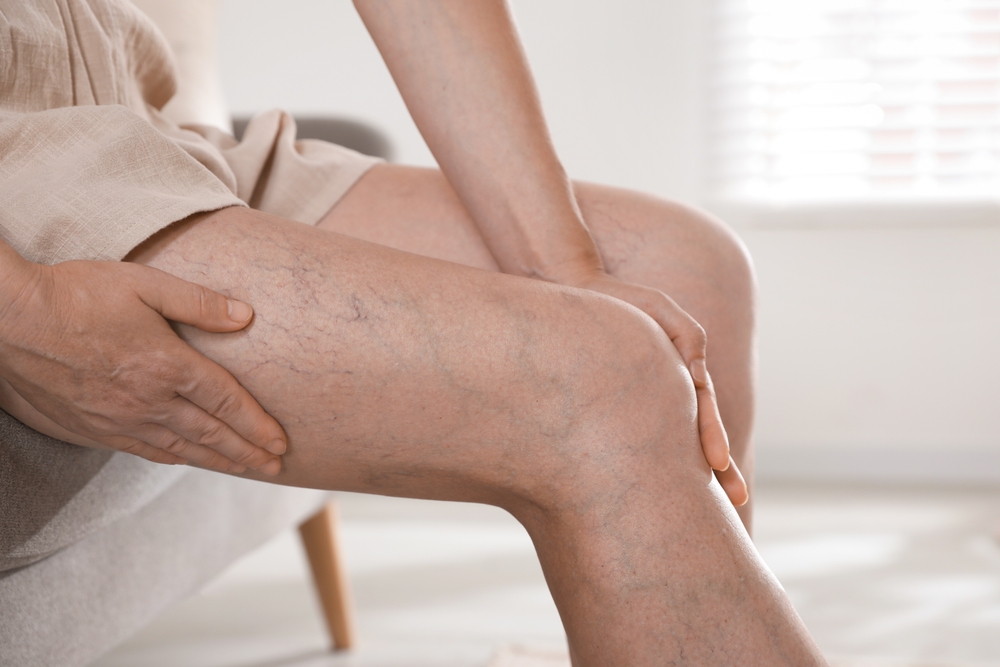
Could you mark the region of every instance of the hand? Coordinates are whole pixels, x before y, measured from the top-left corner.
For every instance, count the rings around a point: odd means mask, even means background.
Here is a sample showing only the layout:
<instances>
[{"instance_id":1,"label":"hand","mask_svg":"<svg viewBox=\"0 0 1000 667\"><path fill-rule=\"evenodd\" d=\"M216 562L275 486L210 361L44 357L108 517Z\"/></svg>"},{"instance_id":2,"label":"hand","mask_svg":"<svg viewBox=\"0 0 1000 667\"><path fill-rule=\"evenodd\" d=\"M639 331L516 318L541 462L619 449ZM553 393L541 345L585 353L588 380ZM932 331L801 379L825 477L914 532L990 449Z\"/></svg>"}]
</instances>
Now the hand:
<instances>
[{"instance_id":1,"label":"hand","mask_svg":"<svg viewBox=\"0 0 1000 667\"><path fill-rule=\"evenodd\" d=\"M12 252L6 253L0 300L0 361L0 395L32 415L32 423L54 423L55 436L83 445L111 447L160 463L190 463L217 470L239 473L250 467L271 475L279 473L286 440L282 428L225 369L201 355L179 338L166 320L181 322L212 332L232 332L244 328L253 318L250 306L157 270L133 263L77 261L48 266L29 263Z\"/></svg>"},{"instance_id":2,"label":"hand","mask_svg":"<svg viewBox=\"0 0 1000 667\"><path fill-rule=\"evenodd\" d=\"M748 489L745 481L731 457L728 438L720 416L716 395L706 364L706 335L704 329L666 294L654 289L621 281L600 270L590 272L586 278L573 281L575 286L602 293L622 300L642 310L659 324L674 344L687 366L696 390L700 438L705 456L726 493L735 506L741 506L748 501Z\"/></svg>"}]
</instances>

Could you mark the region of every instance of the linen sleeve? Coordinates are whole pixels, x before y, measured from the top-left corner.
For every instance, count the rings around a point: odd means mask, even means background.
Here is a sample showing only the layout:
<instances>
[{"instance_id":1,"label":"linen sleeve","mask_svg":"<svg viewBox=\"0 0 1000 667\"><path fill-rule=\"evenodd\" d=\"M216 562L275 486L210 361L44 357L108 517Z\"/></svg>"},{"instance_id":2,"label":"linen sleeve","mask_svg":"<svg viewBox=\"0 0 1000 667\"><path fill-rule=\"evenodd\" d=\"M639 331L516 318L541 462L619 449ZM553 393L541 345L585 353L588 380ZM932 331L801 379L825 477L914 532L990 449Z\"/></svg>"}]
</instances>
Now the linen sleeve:
<instances>
[{"instance_id":1,"label":"linen sleeve","mask_svg":"<svg viewBox=\"0 0 1000 667\"><path fill-rule=\"evenodd\" d=\"M29 261L50 264L74 259L121 260L139 243L166 226L191 215L236 205L245 205L217 175L135 113L122 105L68 107L29 113L0 111L0 236Z\"/></svg>"}]
</instances>

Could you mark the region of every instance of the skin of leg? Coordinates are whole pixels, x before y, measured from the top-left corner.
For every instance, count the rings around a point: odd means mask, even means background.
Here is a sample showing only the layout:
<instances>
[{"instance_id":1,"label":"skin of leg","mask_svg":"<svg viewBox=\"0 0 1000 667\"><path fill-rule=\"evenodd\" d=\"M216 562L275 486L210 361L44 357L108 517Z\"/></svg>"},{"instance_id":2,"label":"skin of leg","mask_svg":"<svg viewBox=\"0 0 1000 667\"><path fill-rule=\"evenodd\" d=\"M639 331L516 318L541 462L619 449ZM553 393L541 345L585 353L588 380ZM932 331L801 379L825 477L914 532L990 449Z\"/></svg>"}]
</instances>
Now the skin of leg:
<instances>
[{"instance_id":1,"label":"skin of leg","mask_svg":"<svg viewBox=\"0 0 1000 667\"><path fill-rule=\"evenodd\" d=\"M674 347L651 319L624 303L589 292L478 270L399 251L243 209L228 209L188 220L154 237L129 257L253 304L256 318L245 331L212 335L180 325L177 330L195 347L224 366L284 425L290 441L279 483L406 496L491 503L510 510L531 535L579 665L821 665L823 660L774 578L764 566L704 460L698 443L693 388Z\"/></svg>"},{"instance_id":2,"label":"skin of leg","mask_svg":"<svg viewBox=\"0 0 1000 667\"><path fill-rule=\"evenodd\" d=\"M708 335L708 364L718 396L720 410L730 441L733 457L752 489L753 469L752 435L755 367L754 334L755 280L749 256L741 242L728 228L705 213L680 204L632 191L578 182L574 187L582 213L600 250L608 272L619 279L656 288L670 296L705 328ZM439 170L382 164L368 172L321 221L318 227L402 250L493 271L499 270L479 231ZM752 501L737 509L746 527L751 531Z\"/></svg>"}]
</instances>

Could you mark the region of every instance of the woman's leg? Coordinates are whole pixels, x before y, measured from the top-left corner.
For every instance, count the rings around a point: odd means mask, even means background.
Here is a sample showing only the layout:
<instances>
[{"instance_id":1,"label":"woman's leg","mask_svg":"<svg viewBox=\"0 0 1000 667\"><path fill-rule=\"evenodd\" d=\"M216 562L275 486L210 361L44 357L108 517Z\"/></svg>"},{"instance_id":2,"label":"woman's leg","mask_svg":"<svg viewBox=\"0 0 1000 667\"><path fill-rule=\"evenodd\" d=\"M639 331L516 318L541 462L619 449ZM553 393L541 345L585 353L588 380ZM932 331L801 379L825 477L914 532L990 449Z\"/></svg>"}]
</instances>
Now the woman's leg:
<instances>
[{"instance_id":1,"label":"woman's leg","mask_svg":"<svg viewBox=\"0 0 1000 667\"><path fill-rule=\"evenodd\" d=\"M243 209L228 209L181 223L144 244L130 257L254 304L255 320L245 331L212 335L185 327L178 328L192 344L230 370L285 427L290 437L282 483L417 497L486 502L509 509L529 530L580 665L818 665L823 660L773 577L762 564L704 460L697 438L693 389L672 344L651 320L623 303L588 292L468 268L394 250Z\"/></svg>"},{"instance_id":2,"label":"woman's leg","mask_svg":"<svg viewBox=\"0 0 1000 667\"><path fill-rule=\"evenodd\" d=\"M579 182L575 187L580 207L604 258L608 272L620 279L656 288L671 296L705 328L708 335L708 360L735 460L751 485L753 466L751 442L754 370L754 277L747 253L734 234L718 222L692 208L639 193ZM471 219L442 175L436 170L382 164L369 172L321 222L319 227L403 250L494 271L499 269ZM751 514L749 503L738 510L749 531Z\"/></svg>"}]
</instances>

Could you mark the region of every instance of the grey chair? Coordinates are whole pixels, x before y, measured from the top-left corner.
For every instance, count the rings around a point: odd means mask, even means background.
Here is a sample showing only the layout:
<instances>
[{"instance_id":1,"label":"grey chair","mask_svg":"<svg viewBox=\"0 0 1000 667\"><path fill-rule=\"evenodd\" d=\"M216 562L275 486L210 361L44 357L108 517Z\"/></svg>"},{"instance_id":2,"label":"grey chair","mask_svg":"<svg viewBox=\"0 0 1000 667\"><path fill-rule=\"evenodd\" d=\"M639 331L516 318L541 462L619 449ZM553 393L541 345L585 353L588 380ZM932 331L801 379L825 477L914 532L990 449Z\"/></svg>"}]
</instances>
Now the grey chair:
<instances>
[{"instance_id":1,"label":"grey chair","mask_svg":"<svg viewBox=\"0 0 1000 667\"><path fill-rule=\"evenodd\" d=\"M376 128L362 122L342 118L294 114L297 128L297 139L317 139L341 145L365 154L389 160L393 159L393 148L388 138ZM248 117L238 116L233 118L234 137L241 138L249 121Z\"/></svg>"}]
</instances>

